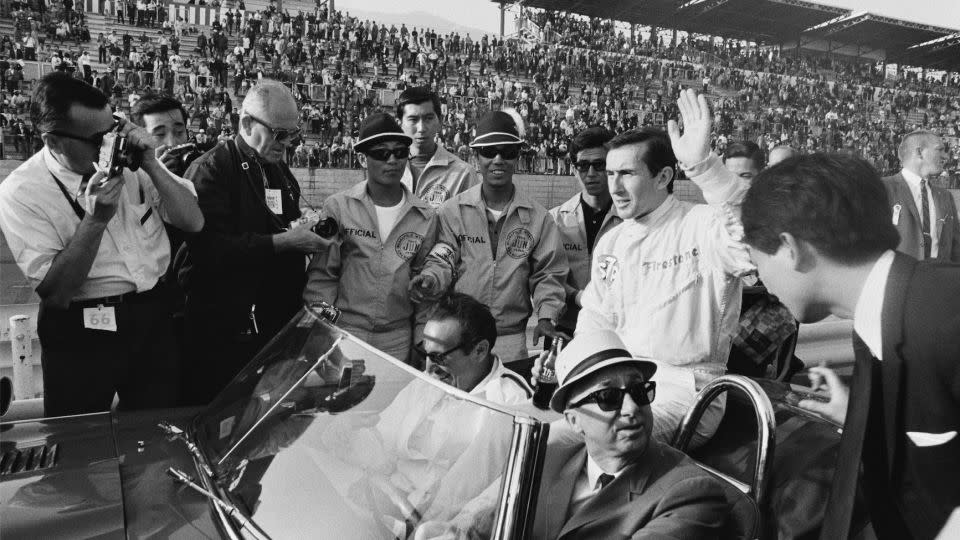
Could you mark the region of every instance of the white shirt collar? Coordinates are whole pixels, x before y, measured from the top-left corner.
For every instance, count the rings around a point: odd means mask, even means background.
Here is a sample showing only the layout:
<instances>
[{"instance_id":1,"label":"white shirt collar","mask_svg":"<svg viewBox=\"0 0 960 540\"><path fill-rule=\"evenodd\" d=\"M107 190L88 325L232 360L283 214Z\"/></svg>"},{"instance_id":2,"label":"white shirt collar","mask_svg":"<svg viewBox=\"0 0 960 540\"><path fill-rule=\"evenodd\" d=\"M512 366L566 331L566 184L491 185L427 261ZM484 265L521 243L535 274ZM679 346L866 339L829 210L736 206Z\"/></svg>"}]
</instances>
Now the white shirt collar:
<instances>
[{"instance_id":1,"label":"white shirt collar","mask_svg":"<svg viewBox=\"0 0 960 540\"><path fill-rule=\"evenodd\" d=\"M882 315L886 284L895 255L894 250L887 250L876 262L864 283L854 311L854 330L878 360L882 360Z\"/></svg>"},{"instance_id":2,"label":"white shirt collar","mask_svg":"<svg viewBox=\"0 0 960 540\"><path fill-rule=\"evenodd\" d=\"M494 378L499 376L502 364L498 356L494 354L492 358L491 368L487 375L469 392L472 395L482 396L485 392L487 385L491 383Z\"/></svg>"},{"instance_id":3,"label":"white shirt collar","mask_svg":"<svg viewBox=\"0 0 960 540\"><path fill-rule=\"evenodd\" d=\"M920 184L922 178L917 174L905 168L901 170L901 174L908 185L916 190L919 190Z\"/></svg>"},{"instance_id":4,"label":"white shirt collar","mask_svg":"<svg viewBox=\"0 0 960 540\"><path fill-rule=\"evenodd\" d=\"M616 478L622 473L622 470L615 473L609 473L603 470L588 453L586 461L586 470L588 485L591 490L597 490L599 487L598 483L599 477L603 474L610 474Z\"/></svg>"}]
</instances>

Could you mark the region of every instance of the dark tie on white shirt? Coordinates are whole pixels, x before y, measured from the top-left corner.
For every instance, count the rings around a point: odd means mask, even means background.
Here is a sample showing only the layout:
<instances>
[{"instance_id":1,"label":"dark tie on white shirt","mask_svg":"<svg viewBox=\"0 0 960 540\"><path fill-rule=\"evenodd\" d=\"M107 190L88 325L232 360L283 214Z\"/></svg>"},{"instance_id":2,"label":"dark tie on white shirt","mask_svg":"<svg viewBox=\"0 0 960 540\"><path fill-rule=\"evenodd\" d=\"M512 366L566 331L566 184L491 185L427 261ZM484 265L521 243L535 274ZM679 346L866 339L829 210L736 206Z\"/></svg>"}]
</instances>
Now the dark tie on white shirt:
<instances>
[{"instance_id":1,"label":"dark tie on white shirt","mask_svg":"<svg viewBox=\"0 0 960 540\"><path fill-rule=\"evenodd\" d=\"M924 260L931 257L932 239L930 225L930 210L929 205L927 184L925 179L921 179L920 185L921 207L922 235L922 244L924 252Z\"/></svg>"}]
</instances>

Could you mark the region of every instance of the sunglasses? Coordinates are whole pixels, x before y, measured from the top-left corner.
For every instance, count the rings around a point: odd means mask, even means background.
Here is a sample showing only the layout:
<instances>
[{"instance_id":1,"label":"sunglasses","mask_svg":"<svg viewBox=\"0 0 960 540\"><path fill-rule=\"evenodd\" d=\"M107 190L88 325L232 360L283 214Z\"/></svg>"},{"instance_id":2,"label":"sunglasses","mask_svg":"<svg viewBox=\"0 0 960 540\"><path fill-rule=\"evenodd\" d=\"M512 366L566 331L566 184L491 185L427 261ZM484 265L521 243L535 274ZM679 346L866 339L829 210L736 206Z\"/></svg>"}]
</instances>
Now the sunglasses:
<instances>
[{"instance_id":1,"label":"sunglasses","mask_svg":"<svg viewBox=\"0 0 960 540\"><path fill-rule=\"evenodd\" d=\"M592 166L595 172L604 172L606 164L605 160L595 160L593 161L578 161L574 163L575 168L582 173L587 173Z\"/></svg>"},{"instance_id":2,"label":"sunglasses","mask_svg":"<svg viewBox=\"0 0 960 540\"><path fill-rule=\"evenodd\" d=\"M278 128L274 127L262 120L251 114L247 113L246 115L254 121L262 125L271 131L276 142L283 144L288 144L294 142L300 138L302 131L300 125L292 129Z\"/></svg>"},{"instance_id":3,"label":"sunglasses","mask_svg":"<svg viewBox=\"0 0 960 540\"><path fill-rule=\"evenodd\" d=\"M596 403L601 410L606 412L615 411L619 411L622 407L625 394L630 394L632 400L639 406L643 406L651 404L655 398L656 390L656 383L653 381L644 381L633 384L626 388L606 388L598 390L589 394L578 402L570 404L569 408L576 408L588 403Z\"/></svg>"},{"instance_id":4,"label":"sunglasses","mask_svg":"<svg viewBox=\"0 0 960 540\"><path fill-rule=\"evenodd\" d=\"M402 146L391 149L387 148L370 149L363 153L369 157L377 161L388 161L391 155L398 160L408 159L409 155L409 147Z\"/></svg>"},{"instance_id":5,"label":"sunglasses","mask_svg":"<svg viewBox=\"0 0 960 540\"><path fill-rule=\"evenodd\" d=\"M119 126L119 122L115 122L109 129L86 137L73 134L63 131L54 129L46 131L45 133L54 135L87 143L96 146L101 146L104 138L107 134L115 130Z\"/></svg>"},{"instance_id":6,"label":"sunglasses","mask_svg":"<svg viewBox=\"0 0 960 540\"><path fill-rule=\"evenodd\" d=\"M429 359L432 363L443 366L446 362L446 357L455 351L469 346L473 344L469 342L463 342L444 352L427 352L424 347L424 341L421 341L414 345L414 350L423 357Z\"/></svg>"},{"instance_id":7,"label":"sunglasses","mask_svg":"<svg viewBox=\"0 0 960 540\"><path fill-rule=\"evenodd\" d=\"M479 155L487 159L493 159L498 155L507 160L515 159L519 156L521 149L521 145L517 144L513 145L507 145L487 146L476 148Z\"/></svg>"}]
</instances>

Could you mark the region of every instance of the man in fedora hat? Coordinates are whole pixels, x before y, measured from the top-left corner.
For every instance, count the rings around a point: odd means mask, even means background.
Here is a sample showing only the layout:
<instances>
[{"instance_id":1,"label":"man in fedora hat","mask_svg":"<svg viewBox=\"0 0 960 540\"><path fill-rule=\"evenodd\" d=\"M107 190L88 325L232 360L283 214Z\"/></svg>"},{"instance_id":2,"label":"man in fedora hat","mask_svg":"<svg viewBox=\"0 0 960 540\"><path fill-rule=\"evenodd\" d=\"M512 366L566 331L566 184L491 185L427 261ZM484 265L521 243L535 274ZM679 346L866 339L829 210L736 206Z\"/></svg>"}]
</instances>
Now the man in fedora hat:
<instances>
[{"instance_id":1,"label":"man in fedora hat","mask_svg":"<svg viewBox=\"0 0 960 540\"><path fill-rule=\"evenodd\" d=\"M476 136L471 144L477 153L482 183L447 201L439 209L439 241L454 247L447 260L456 270L455 290L470 295L490 307L497 321L498 340L493 352L506 362L527 358L526 325L531 315L536 315L538 323L534 333L534 344L542 337L566 336L556 330L555 325L565 306L566 293L564 287L569 269L557 225L544 207L514 188L513 178L523 141L520 130L521 121L502 111L493 111L484 116L478 124Z\"/></svg>"},{"instance_id":2,"label":"man in fedora hat","mask_svg":"<svg viewBox=\"0 0 960 540\"><path fill-rule=\"evenodd\" d=\"M540 492L530 537L537 539L675 538L707 539L720 537L729 510L721 483L682 453L656 441L652 434L653 416L650 406L656 395L656 382L651 379L657 370L657 363L630 355L622 341L613 330L600 330L586 334L578 334L558 356L556 370L560 385L549 403L553 410L564 415L562 422L582 436L582 441L573 443L551 436L547 449L541 477ZM453 520L443 523L423 523L420 538L445 538L444 534L470 532L488 522L495 507L491 488L482 496L467 503Z\"/></svg>"},{"instance_id":3,"label":"man in fedora hat","mask_svg":"<svg viewBox=\"0 0 960 540\"><path fill-rule=\"evenodd\" d=\"M331 196L324 202L323 215L337 221L342 243L315 255L309 265L307 282L303 295L306 302L326 301L341 309L341 326L368 343L402 361L407 359L412 344L415 316L425 320L426 313L418 313L418 306L425 305L448 287L452 277L450 267L441 260L424 270L424 264L435 243L437 225L433 208L409 191L401 181L407 162L412 139L402 131L396 120L384 113L376 113L365 118L360 128L359 139L354 145L366 174L366 181ZM422 277L412 289L413 302L408 292L412 277L422 272Z\"/></svg>"}]
</instances>

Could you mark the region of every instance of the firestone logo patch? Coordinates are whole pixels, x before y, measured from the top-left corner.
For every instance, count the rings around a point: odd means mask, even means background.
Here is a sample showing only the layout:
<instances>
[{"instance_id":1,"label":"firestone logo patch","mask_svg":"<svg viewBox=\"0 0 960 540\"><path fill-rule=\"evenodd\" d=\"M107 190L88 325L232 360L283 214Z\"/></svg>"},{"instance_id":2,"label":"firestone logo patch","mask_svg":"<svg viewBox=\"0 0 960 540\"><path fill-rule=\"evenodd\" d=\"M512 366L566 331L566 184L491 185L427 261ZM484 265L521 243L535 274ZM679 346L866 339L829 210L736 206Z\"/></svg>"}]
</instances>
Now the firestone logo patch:
<instances>
[{"instance_id":1,"label":"firestone logo patch","mask_svg":"<svg viewBox=\"0 0 960 540\"><path fill-rule=\"evenodd\" d=\"M598 257L597 266L597 270L600 280L609 284L615 281L619 274L619 263L616 257L609 255L602 255Z\"/></svg>"},{"instance_id":2,"label":"firestone logo patch","mask_svg":"<svg viewBox=\"0 0 960 540\"><path fill-rule=\"evenodd\" d=\"M522 228L518 228L511 231L506 238L506 253L513 258L520 259L528 257L533 248L534 243L532 234L527 230Z\"/></svg>"},{"instance_id":3,"label":"firestone logo patch","mask_svg":"<svg viewBox=\"0 0 960 540\"><path fill-rule=\"evenodd\" d=\"M412 258L420 248L423 240L423 236L414 232L407 232L400 236L396 243L395 248L396 253L402 260L408 260Z\"/></svg>"}]
</instances>

